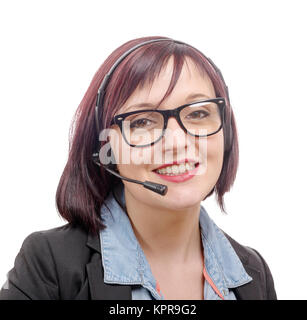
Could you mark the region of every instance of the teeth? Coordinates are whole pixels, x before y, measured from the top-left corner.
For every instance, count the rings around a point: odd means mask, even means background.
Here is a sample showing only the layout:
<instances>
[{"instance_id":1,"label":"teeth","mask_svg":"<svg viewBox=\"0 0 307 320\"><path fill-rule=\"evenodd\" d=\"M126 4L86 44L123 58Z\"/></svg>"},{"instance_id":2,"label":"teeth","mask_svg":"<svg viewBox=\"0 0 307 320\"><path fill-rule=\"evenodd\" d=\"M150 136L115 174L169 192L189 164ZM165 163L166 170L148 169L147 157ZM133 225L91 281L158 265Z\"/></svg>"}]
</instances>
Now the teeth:
<instances>
[{"instance_id":1,"label":"teeth","mask_svg":"<svg viewBox=\"0 0 307 320\"><path fill-rule=\"evenodd\" d=\"M190 171L194 169L195 167L195 163L187 163L183 164L183 163L179 165L174 165L162 168L163 169L159 169L156 171L160 174L171 175L176 175L185 173L186 171Z\"/></svg>"},{"instance_id":2,"label":"teeth","mask_svg":"<svg viewBox=\"0 0 307 320\"><path fill-rule=\"evenodd\" d=\"M179 166L175 165L177 166L172 166L172 173L174 174L178 174L179 172Z\"/></svg>"},{"instance_id":3,"label":"teeth","mask_svg":"<svg viewBox=\"0 0 307 320\"><path fill-rule=\"evenodd\" d=\"M179 173L184 173L186 171L186 167L185 164L180 164L178 168L179 169Z\"/></svg>"}]
</instances>

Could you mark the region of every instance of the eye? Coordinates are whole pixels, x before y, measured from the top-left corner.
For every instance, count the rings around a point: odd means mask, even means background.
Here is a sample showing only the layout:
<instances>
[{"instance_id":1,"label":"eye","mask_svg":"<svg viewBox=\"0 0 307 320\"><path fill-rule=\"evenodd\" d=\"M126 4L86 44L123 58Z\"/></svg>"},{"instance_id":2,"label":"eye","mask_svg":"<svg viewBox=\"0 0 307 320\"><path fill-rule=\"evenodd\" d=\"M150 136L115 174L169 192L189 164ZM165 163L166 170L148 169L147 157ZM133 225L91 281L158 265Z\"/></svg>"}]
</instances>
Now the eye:
<instances>
[{"instance_id":1,"label":"eye","mask_svg":"<svg viewBox=\"0 0 307 320\"><path fill-rule=\"evenodd\" d=\"M148 127L154 122L150 120L145 118L141 118L131 122L130 127L132 129L141 129L147 127Z\"/></svg>"},{"instance_id":2,"label":"eye","mask_svg":"<svg viewBox=\"0 0 307 320\"><path fill-rule=\"evenodd\" d=\"M194 111L187 115L186 118L191 119L195 119L195 120L204 118L210 115L209 114L207 111L203 110L197 110L195 111Z\"/></svg>"}]
</instances>

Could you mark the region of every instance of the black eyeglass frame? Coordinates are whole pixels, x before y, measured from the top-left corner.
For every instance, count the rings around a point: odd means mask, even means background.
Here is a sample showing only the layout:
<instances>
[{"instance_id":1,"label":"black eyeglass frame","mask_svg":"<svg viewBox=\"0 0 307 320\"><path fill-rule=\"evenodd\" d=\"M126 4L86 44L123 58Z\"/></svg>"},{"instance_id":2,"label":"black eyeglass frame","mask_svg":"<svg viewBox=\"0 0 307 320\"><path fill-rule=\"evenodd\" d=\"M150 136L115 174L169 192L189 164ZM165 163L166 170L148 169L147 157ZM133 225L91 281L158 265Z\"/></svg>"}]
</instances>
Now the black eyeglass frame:
<instances>
[{"instance_id":1,"label":"black eyeglass frame","mask_svg":"<svg viewBox=\"0 0 307 320\"><path fill-rule=\"evenodd\" d=\"M159 141L163 138L170 117L174 117L177 121L180 126L184 131L186 133L192 136L199 137L205 137L210 136L216 133L221 130L224 124L225 110L225 105L226 105L224 97L218 97L211 99L203 100L182 105L174 109L160 110L156 109L152 109L138 110L117 115L113 118L110 125L118 125L121 131L122 136L127 144L132 147L142 147L151 146ZM123 122L127 117L131 115L145 112L156 112L161 113L164 119L164 123L161 136L156 140L148 144L142 145L138 145L130 144L127 139L124 132L123 127ZM219 128L214 132L209 134L201 135L196 135L189 132L185 127L182 122L180 118L180 114L181 110L188 106L195 104L203 103L204 102L212 102L216 103L218 107L221 120L221 124Z\"/></svg>"}]
</instances>

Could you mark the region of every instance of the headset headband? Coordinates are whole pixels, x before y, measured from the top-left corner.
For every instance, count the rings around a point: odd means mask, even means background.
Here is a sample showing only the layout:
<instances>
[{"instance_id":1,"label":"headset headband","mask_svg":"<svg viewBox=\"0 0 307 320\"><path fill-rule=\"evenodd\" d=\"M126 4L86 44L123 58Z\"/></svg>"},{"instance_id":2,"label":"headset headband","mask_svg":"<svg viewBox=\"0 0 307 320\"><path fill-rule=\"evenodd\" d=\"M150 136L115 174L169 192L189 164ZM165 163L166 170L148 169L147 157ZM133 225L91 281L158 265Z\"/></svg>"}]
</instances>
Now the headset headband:
<instances>
[{"instance_id":1,"label":"headset headband","mask_svg":"<svg viewBox=\"0 0 307 320\"><path fill-rule=\"evenodd\" d=\"M99 125L99 110L100 106L102 106L107 86L111 76L119 64L132 52L140 47L150 43L165 41L172 41L176 43L184 44L194 49L204 56L209 62L215 71L217 72L221 79L222 79L227 96L228 101L229 103L229 97L228 88L220 71L210 58L206 57L203 53L194 47L186 43L168 38L160 38L146 41L138 44L134 46L125 52L117 59L103 79L97 93L95 112L96 128L99 137L100 132Z\"/></svg>"}]
</instances>

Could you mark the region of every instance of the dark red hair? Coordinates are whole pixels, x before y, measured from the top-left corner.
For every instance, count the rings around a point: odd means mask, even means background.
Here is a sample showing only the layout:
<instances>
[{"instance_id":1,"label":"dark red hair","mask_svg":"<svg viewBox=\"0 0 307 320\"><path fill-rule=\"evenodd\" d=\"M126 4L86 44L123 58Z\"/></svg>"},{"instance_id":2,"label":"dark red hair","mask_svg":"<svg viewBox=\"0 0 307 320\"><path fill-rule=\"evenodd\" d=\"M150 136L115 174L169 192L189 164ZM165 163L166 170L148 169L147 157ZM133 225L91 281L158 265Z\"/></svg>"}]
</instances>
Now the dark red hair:
<instances>
[{"instance_id":1,"label":"dark red hair","mask_svg":"<svg viewBox=\"0 0 307 320\"><path fill-rule=\"evenodd\" d=\"M81 227L92 234L97 234L104 226L100 214L100 210L103 203L110 191L120 180L95 164L92 159L92 154L99 151L100 142L95 125L95 106L97 91L104 77L116 60L125 52L134 46L144 41L166 37L144 37L129 41L118 48L108 57L95 74L75 114L70 129L69 156L58 186L56 194L56 205L61 216L70 223ZM225 85L221 76L205 57L199 51L188 45L175 42L171 39L168 41L154 42L140 47L128 55L115 70L108 84L103 105L103 111L99 116L100 130L110 127L110 123L114 115L128 99L137 87L152 83L170 57L174 57L174 66L173 75L168 89L161 102L170 95L180 75L184 61L187 57L191 58L201 72L207 73L213 84L217 97L224 97L226 101L225 125L223 129L226 140L222 171L216 184L207 197L215 191L218 203L222 211L225 212L223 196L230 189L234 182L238 165L238 141L234 116L229 101Z\"/></svg>"}]
</instances>

